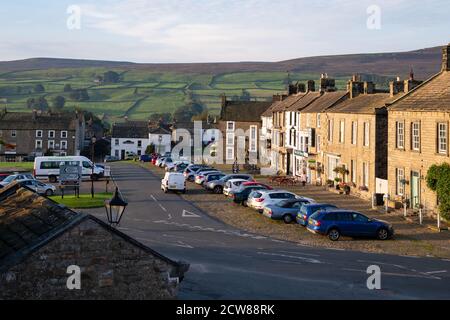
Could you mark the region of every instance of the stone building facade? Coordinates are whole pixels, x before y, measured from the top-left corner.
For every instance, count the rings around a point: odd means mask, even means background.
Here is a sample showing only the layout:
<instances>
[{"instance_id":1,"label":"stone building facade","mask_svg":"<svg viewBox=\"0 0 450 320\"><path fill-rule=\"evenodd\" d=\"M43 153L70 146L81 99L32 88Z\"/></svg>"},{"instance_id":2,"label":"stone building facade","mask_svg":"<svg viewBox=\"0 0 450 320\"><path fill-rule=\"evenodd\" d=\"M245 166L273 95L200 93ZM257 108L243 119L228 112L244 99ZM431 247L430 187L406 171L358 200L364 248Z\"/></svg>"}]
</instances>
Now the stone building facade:
<instances>
[{"instance_id":1,"label":"stone building facade","mask_svg":"<svg viewBox=\"0 0 450 320\"><path fill-rule=\"evenodd\" d=\"M0 161L9 161L11 162L20 161L27 156L40 156L50 153L55 156L80 155L81 151L84 146L85 134L85 123L83 114L81 112L71 113L57 113L34 111L32 113L0 111L0 138L6 142L9 146L0 146Z\"/></svg>"},{"instance_id":2,"label":"stone building facade","mask_svg":"<svg viewBox=\"0 0 450 320\"><path fill-rule=\"evenodd\" d=\"M57 205L51 201L17 185L13 185L1 191L0 196L0 269L0 299L39 300L45 299L56 300L91 300L172 299L176 298L179 283L183 278L188 266L172 261L92 216L77 213ZM72 266L79 267L80 288L70 289L67 284L76 284L69 277L77 272Z\"/></svg>"},{"instance_id":3,"label":"stone building facade","mask_svg":"<svg viewBox=\"0 0 450 320\"><path fill-rule=\"evenodd\" d=\"M425 178L430 167L435 164L450 163L449 136L450 114L450 45L443 47L442 71L434 76L401 98L392 103L389 107L389 143L388 147L389 157L388 161L389 167L389 194L393 204L400 205L405 199L411 209L417 209L423 207L428 213L436 210L438 203L437 195L427 187Z\"/></svg>"}]
</instances>

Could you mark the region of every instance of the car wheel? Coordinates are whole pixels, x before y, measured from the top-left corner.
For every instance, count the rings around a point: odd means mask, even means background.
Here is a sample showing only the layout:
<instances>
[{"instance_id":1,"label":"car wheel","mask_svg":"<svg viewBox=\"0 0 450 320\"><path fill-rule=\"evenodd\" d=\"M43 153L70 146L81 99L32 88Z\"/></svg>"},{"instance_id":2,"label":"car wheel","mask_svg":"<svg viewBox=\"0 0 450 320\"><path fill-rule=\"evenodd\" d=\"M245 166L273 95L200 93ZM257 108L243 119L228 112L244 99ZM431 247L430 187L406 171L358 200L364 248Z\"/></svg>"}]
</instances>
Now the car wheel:
<instances>
[{"instance_id":1,"label":"car wheel","mask_svg":"<svg viewBox=\"0 0 450 320\"><path fill-rule=\"evenodd\" d=\"M54 183L58 182L57 181L57 180L56 176L50 176L49 178L49 182Z\"/></svg>"},{"instance_id":2,"label":"car wheel","mask_svg":"<svg viewBox=\"0 0 450 320\"><path fill-rule=\"evenodd\" d=\"M283 221L287 224L291 224L293 221L293 219L291 215L287 214L288 215L283 216Z\"/></svg>"},{"instance_id":3,"label":"car wheel","mask_svg":"<svg viewBox=\"0 0 450 320\"><path fill-rule=\"evenodd\" d=\"M53 190L49 189L47 190L46 190L45 194L47 197L52 196L53 196L54 193Z\"/></svg>"},{"instance_id":4,"label":"car wheel","mask_svg":"<svg viewBox=\"0 0 450 320\"><path fill-rule=\"evenodd\" d=\"M389 237L389 233L387 229L385 228L380 228L377 233L377 238L382 241L387 240Z\"/></svg>"},{"instance_id":5,"label":"car wheel","mask_svg":"<svg viewBox=\"0 0 450 320\"><path fill-rule=\"evenodd\" d=\"M248 203L247 200L244 200L241 204L243 205L241 206L248 207Z\"/></svg>"},{"instance_id":6,"label":"car wheel","mask_svg":"<svg viewBox=\"0 0 450 320\"><path fill-rule=\"evenodd\" d=\"M263 209L259 209L258 212L259 214L263 214L264 210Z\"/></svg>"},{"instance_id":7,"label":"car wheel","mask_svg":"<svg viewBox=\"0 0 450 320\"><path fill-rule=\"evenodd\" d=\"M164 190L164 193L168 193L168 189L166 187Z\"/></svg>"},{"instance_id":8,"label":"car wheel","mask_svg":"<svg viewBox=\"0 0 450 320\"><path fill-rule=\"evenodd\" d=\"M214 193L217 194L222 194L223 192L223 188L220 186L216 186L214 189Z\"/></svg>"},{"instance_id":9,"label":"car wheel","mask_svg":"<svg viewBox=\"0 0 450 320\"><path fill-rule=\"evenodd\" d=\"M340 234L339 230L337 229L331 229L328 234L329 239L332 241L338 241L341 235Z\"/></svg>"}]
</instances>

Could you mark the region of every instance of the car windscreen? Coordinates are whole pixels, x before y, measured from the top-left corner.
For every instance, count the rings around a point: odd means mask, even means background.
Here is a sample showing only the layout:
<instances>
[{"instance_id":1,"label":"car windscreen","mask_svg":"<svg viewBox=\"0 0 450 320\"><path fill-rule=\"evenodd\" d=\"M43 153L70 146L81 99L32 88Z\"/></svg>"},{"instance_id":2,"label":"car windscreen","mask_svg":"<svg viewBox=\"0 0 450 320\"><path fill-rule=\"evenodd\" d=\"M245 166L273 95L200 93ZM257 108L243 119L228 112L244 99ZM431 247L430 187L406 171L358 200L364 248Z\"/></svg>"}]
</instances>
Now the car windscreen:
<instances>
[{"instance_id":1,"label":"car windscreen","mask_svg":"<svg viewBox=\"0 0 450 320\"><path fill-rule=\"evenodd\" d=\"M262 197L262 193L261 193L257 191L253 191L250 195L250 197L257 199L261 198Z\"/></svg>"},{"instance_id":2,"label":"car windscreen","mask_svg":"<svg viewBox=\"0 0 450 320\"><path fill-rule=\"evenodd\" d=\"M14 180L16 176L9 176L2 181L9 183L13 181L14 181Z\"/></svg>"}]
</instances>

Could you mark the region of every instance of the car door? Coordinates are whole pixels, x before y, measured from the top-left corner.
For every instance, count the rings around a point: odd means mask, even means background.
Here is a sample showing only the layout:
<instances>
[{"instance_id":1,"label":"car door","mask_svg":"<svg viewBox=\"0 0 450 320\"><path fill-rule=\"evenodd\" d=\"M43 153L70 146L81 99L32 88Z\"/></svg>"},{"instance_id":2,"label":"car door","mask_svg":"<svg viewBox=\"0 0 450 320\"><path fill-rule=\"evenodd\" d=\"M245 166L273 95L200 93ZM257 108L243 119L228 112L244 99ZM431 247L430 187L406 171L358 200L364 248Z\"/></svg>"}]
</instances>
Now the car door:
<instances>
[{"instance_id":1,"label":"car door","mask_svg":"<svg viewBox=\"0 0 450 320\"><path fill-rule=\"evenodd\" d=\"M342 235L347 236L354 236L355 234L354 235L353 222L352 213L346 212L340 212L336 215L337 219L336 223Z\"/></svg>"},{"instance_id":2,"label":"car door","mask_svg":"<svg viewBox=\"0 0 450 320\"><path fill-rule=\"evenodd\" d=\"M371 223L371 220L367 217L361 214L357 213L353 213L352 215L353 221L353 227L355 235L356 236L367 236L372 235L376 233L375 226L375 224Z\"/></svg>"}]
</instances>

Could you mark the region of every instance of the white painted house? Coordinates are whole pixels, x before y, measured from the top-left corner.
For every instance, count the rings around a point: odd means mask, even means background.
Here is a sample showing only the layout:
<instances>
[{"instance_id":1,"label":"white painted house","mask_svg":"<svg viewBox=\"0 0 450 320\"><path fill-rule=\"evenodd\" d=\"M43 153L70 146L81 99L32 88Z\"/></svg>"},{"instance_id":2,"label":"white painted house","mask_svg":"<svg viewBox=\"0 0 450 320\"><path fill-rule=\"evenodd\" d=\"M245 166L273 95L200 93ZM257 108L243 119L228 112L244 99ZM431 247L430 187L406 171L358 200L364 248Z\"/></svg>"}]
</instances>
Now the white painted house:
<instances>
[{"instance_id":1,"label":"white painted house","mask_svg":"<svg viewBox=\"0 0 450 320\"><path fill-rule=\"evenodd\" d=\"M149 131L149 144L154 144L156 153L163 154L167 153L172 151L172 132L166 129L160 127Z\"/></svg>"},{"instance_id":2,"label":"white painted house","mask_svg":"<svg viewBox=\"0 0 450 320\"><path fill-rule=\"evenodd\" d=\"M135 155L139 156L145 154L146 149L150 144L148 122L130 121L126 121L125 123L113 124L111 146L111 155L123 160L130 155Z\"/></svg>"}]
</instances>

